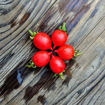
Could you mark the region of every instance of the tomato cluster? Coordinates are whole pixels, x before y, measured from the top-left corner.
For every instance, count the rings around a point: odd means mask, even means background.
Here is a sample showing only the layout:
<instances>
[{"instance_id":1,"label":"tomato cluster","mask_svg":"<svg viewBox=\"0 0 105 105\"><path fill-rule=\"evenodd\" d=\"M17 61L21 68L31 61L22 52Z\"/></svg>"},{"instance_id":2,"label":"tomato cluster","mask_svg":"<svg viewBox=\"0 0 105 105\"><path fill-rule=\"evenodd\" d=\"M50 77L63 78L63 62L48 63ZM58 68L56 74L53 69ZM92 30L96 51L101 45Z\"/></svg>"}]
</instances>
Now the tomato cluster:
<instances>
[{"instance_id":1,"label":"tomato cluster","mask_svg":"<svg viewBox=\"0 0 105 105\"><path fill-rule=\"evenodd\" d=\"M29 32L31 35L31 37L29 38L33 39L33 44L34 44L36 48L40 49L41 50L37 52L33 55L32 60L33 64L38 67L42 67L47 65L49 63L50 68L54 73L59 74L63 72L65 68L65 65L64 60L69 60L73 58L75 53L75 52L74 48L70 45L65 44L67 40L67 34L65 28L65 23L62 27L61 25L60 28L56 30L52 33L51 38L45 33L40 32L36 33L37 32L32 32L30 29ZM56 56L52 53L55 52L57 55ZM52 46L52 42L53 44L53 49ZM50 50L50 52L46 51L49 50Z\"/></svg>"}]
</instances>

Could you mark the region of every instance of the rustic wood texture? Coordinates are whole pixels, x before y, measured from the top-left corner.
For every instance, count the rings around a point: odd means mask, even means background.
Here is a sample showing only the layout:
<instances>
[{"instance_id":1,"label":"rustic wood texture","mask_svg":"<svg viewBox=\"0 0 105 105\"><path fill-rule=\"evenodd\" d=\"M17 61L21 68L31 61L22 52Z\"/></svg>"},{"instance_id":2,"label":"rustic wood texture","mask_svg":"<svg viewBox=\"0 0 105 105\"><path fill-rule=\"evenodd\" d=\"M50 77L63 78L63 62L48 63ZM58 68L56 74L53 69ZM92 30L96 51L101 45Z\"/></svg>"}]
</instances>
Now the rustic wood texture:
<instances>
[{"instance_id":1,"label":"rustic wood texture","mask_svg":"<svg viewBox=\"0 0 105 105\"><path fill-rule=\"evenodd\" d=\"M105 0L14 0L10 0L6 1L1 0L0 3L0 105L105 105L105 63L104 65L105 59ZM29 61L37 49L33 46L32 42L29 38L29 34L27 32L28 29L31 29L35 31L39 31L48 33L49 35L65 20L68 33L68 37L67 44L70 44L74 46L74 48L79 49L83 54L75 60L71 60L66 62L66 72L64 76L65 80L64 81L59 78L53 78L53 74L50 70L48 66L41 68L37 68L36 70L32 69L27 69L25 66ZM72 76L70 75L72 71ZM18 77L20 78L18 81Z\"/></svg>"}]
</instances>

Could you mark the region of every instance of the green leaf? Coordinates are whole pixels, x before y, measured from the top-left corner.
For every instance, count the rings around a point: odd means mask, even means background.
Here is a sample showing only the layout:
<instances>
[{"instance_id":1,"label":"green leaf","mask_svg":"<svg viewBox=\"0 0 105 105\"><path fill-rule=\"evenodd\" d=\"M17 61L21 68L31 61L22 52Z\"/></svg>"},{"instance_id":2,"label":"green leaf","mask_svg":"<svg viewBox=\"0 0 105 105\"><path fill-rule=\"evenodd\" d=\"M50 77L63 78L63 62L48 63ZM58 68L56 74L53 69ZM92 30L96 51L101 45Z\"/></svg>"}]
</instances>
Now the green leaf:
<instances>
[{"instance_id":1,"label":"green leaf","mask_svg":"<svg viewBox=\"0 0 105 105\"><path fill-rule=\"evenodd\" d=\"M73 59L77 58L76 57L81 55L82 53L79 52L79 50L75 50L74 56Z\"/></svg>"},{"instance_id":2,"label":"green leaf","mask_svg":"<svg viewBox=\"0 0 105 105\"><path fill-rule=\"evenodd\" d=\"M33 60L30 60L28 65L26 65L26 67L31 68L36 68L36 67L32 61Z\"/></svg>"},{"instance_id":3,"label":"green leaf","mask_svg":"<svg viewBox=\"0 0 105 105\"><path fill-rule=\"evenodd\" d=\"M34 37L32 36L30 36L30 38L32 41Z\"/></svg>"},{"instance_id":4,"label":"green leaf","mask_svg":"<svg viewBox=\"0 0 105 105\"><path fill-rule=\"evenodd\" d=\"M67 31L66 28L66 23L64 22L62 26L62 30L66 32Z\"/></svg>"},{"instance_id":5,"label":"green leaf","mask_svg":"<svg viewBox=\"0 0 105 105\"><path fill-rule=\"evenodd\" d=\"M64 77L62 76L59 77L63 80L64 80Z\"/></svg>"},{"instance_id":6,"label":"green leaf","mask_svg":"<svg viewBox=\"0 0 105 105\"><path fill-rule=\"evenodd\" d=\"M61 30L62 30L62 26L59 26L58 29Z\"/></svg>"},{"instance_id":7,"label":"green leaf","mask_svg":"<svg viewBox=\"0 0 105 105\"><path fill-rule=\"evenodd\" d=\"M58 75L56 73L52 76L54 77L58 77Z\"/></svg>"},{"instance_id":8,"label":"green leaf","mask_svg":"<svg viewBox=\"0 0 105 105\"><path fill-rule=\"evenodd\" d=\"M27 65L24 67L31 68L31 65Z\"/></svg>"},{"instance_id":9,"label":"green leaf","mask_svg":"<svg viewBox=\"0 0 105 105\"><path fill-rule=\"evenodd\" d=\"M34 66L33 64L32 68L36 68L35 64Z\"/></svg>"},{"instance_id":10,"label":"green leaf","mask_svg":"<svg viewBox=\"0 0 105 105\"><path fill-rule=\"evenodd\" d=\"M58 29L63 31L67 33L66 24L66 22L62 22L64 23L58 27Z\"/></svg>"},{"instance_id":11,"label":"green leaf","mask_svg":"<svg viewBox=\"0 0 105 105\"><path fill-rule=\"evenodd\" d=\"M62 71L60 74L59 72L59 75L62 80L64 80L63 73Z\"/></svg>"},{"instance_id":12,"label":"green leaf","mask_svg":"<svg viewBox=\"0 0 105 105\"><path fill-rule=\"evenodd\" d=\"M62 71L60 74L59 72L59 76L62 76L63 75Z\"/></svg>"},{"instance_id":13,"label":"green leaf","mask_svg":"<svg viewBox=\"0 0 105 105\"><path fill-rule=\"evenodd\" d=\"M37 33L38 32L33 32L33 35L34 37Z\"/></svg>"}]
</instances>

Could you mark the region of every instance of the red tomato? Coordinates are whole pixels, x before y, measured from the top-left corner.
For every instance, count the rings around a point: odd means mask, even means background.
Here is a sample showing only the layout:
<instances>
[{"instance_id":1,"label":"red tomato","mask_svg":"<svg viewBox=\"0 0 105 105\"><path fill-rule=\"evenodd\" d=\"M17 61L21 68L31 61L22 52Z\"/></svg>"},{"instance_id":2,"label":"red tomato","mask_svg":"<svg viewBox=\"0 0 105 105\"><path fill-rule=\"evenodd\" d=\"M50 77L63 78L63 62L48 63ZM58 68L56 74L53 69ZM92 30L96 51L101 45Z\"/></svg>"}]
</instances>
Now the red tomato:
<instances>
[{"instance_id":1,"label":"red tomato","mask_svg":"<svg viewBox=\"0 0 105 105\"><path fill-rule=\"evenodd\" d=\"M61 30L55 30L52 34L52 39L54 46L54 48L58 46L59 46L63 45L66 41L67 40L67 36L66 32L65 32Z\"/></svg>"},{"instance_id":2,"label":"red tomato","mask_svg":"<svg viewBox=\"0 0 105 105\"><path fill-rule=\"evenodd\" d=\"M65 67L65 63L64 62L60 57L52 55L51 59L49 64L51 69L54 73L60 73L64 71Z\"/></svg>"},{"instance_id":3,"label":"red tomato","mask_svg":"<svg viewBox=\"0 0 105 105\"><path fill-rule=\"evenodd\" d=\"M38 67L42 67L48 64L48 61L49 63L51 53L50 53L46 51L39 51L35 53L32 58L33 63Z\"/></svg>"},{"instance_id":4,"label":"red tomato","mask_svg":"<svg viewBox=\"0 0 105 105\"><path fill-rule=\"evenodd\" d=\"M61 58L65 60L69 60L73 57L75 52L73 47L70 45L64 45L60 47L54 52L58 52L57 53Z\"/></svg>"},{"instance_id":5,"label":"red tomato","mask_svg":"<svg viewBox=\"0 0 105 105\"><path fill-rule=\"evenodd\" d=\"M33 40L33 44L39 49L41 50L45 50L52 49L51 46L51 42L52 44L51 39L46 33L37 33L34 38Z\"/></svg>"}]
</instances>

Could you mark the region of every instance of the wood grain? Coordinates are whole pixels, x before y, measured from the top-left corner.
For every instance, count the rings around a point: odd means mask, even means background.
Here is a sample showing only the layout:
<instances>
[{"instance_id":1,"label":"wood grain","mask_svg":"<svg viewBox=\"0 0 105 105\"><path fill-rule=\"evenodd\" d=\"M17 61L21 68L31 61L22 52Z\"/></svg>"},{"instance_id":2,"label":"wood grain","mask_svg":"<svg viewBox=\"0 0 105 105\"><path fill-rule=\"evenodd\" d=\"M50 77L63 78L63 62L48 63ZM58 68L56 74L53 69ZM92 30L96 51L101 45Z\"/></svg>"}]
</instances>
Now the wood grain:
<instances>
[{"instance_id":1,"label":"wood grain","mask_svg":"<svg viewBox=\"0 0 105 105\"><path fill-rule=\"evenodd\" d=\"M19 0L15 1L9 0L11 1L4 1L0 2L1 7L0 12L0 56L0 86L3 86L3 82L6 84L7 79L11 81L10 84L18 86L16 87L12 86L12 89L7 89L0 88L1 93L1 89L5 92L5 94L0 97L1 105L26 105L24 104L33 105L91 105L104 105L105 103L104 99L105 95L104 89L105 85L104 80L105 82L105 64L104 66L105 58L105 10L105 0L57 0L53 1L49 0L30 0L22 1L24 0L19 1ZM81 51L83 54L74 61L70 61L66 62L66 68L67 72L65 75L65 80L63 81L59 78L53 78L53 74L48 67L44 67L38 72L34 72L34 70L26 69L25 66L33 54L36 50L29 39L29 35L26 31L31 28L32 30L36 31L36 30L48 33L50 35L64 20L68 24L66 24L68 32L68 39L67 44L70 44ZM21 86L16 84L17 82L11 76L16 73L18 69L22 72L22 76L23 82ZM70 71L72 71L72 79L71 76ZM3 5L7 5L6 7ZM7 86L9 85L4 85Z\"/></svg>"}]
</instances>

